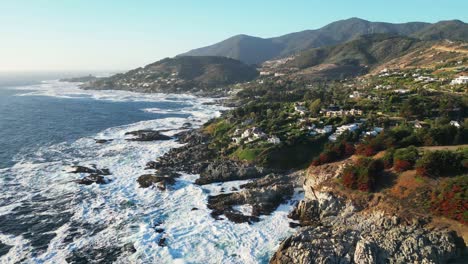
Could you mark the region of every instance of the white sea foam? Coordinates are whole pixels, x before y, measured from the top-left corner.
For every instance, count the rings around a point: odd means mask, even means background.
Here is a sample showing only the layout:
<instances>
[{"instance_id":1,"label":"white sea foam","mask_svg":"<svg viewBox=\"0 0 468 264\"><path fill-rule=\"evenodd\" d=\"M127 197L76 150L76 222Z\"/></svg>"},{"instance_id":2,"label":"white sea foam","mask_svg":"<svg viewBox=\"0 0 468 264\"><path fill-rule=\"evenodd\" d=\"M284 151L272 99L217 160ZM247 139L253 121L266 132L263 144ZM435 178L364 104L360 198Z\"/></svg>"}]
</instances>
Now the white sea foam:
<instances>
[{"instance_id":1,"label":"white sea foam","mask_svg":"<svg viewBox=\"0 0 468 264\"><path fill-rule=\"evenodd\" d=\"M189 118L168 118L146 121L107 129L89 138L82 138L70 144L64 143L39 149L34 155L21 159L11 168L1 171L16 178L18 186L9 192L0 194L1 199L17 194L17 202L0 208L0 215L10 213L15 207L37 195L54 198L67 194L67 206L62 213L71 213L70 221L51 231L57 235L50 242L47 249L39 255L32 254L28 239L0 233L0 241L13 247L7 254L0 258L1 262L14 262L26 257L29 263L61 263L74 251L86 251L88 247L95 248L106 248L130 243L134 245L136 253L123 253L116 262L123 263L266 263L281 240L293 232L288 223L287 215L292 206L288 204L281 205L272 215L262 217L262 221L254 224L236 224L226 220L217 221L212 218L206 204L209 195L232 192L248 181L239 181L201 186L193 184L198 175L184 175L180 177L174 187L164 192L154 189L141 189L136 181L139 176L149 172L144 170L145 164L180 145L173 140L157 142L136 142L124 140L126 132L142 129L172 129L167 134L172 136L186 121L198 126L220 113L221 108L213 105L203 105L210 99L201 99L191 96L138 94L126 92L87 91L79 90L76 85L51 82L23 89L27 91L22 96L32 95L53 96L64 98L86 97L98 100L127 101L151 101L166 100L183 102L189 99L190 103L178 111L188 114ZM112 172L110 184L81 186L71 181L85 175L67 173L67 168L73 165L89 165L94 164L99 168L108 168ZM73 228L78 228L80 235L65 243ZM114 139L106 144L96 144L94 138ZM162 237L166 238L167 246L162 248L157 243ZM90 232L89 226L104 227L100 232ZM164 233L157 233L154 228L157 224L164 229ZM52 160L45 158L52 153L59 158ZM144 109L149 112L167 111L163 109ZM250 206L241 206L242 210L248 211ZM41 214L54 213L48 210ZM79 224L87 223L88 228Z\"/></svg>"}]
</instances>

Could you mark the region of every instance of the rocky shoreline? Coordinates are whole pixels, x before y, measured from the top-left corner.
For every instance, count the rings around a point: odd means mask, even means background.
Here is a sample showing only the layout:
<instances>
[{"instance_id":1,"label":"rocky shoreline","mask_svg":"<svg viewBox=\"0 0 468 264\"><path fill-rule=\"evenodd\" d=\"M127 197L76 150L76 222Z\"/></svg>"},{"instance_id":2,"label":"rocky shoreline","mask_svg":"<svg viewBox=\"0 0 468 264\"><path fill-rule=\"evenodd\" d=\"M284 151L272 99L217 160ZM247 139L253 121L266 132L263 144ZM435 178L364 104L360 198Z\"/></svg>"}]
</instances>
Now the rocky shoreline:
<instances>
[{"instance_id":1,"label":"rocky shoreline","mask_svg":"<svg viewBox=\"0 0 468 264\"><path fill-rule=\"evenodd\" d=\"M430 226L426 219L413 217L409 219L403 218L396 213L390 213L378 208L375 202L364 203L350 199L332 187L334 182L340 174L347 162L336 162L338 163L323 165L309 170L304 181L305 199L299 202L296 208L291 212L290 217L299 221L302 226L295 234L284 240L270 262L275 264L280 263L462 263L466 255L466 248L464 240L455 232L450 229Z\"/></svg>"},{"instance_id":2,"label":"rocky shoreline","mask_svg":"<svg viewBox=\"0 0 468 264\"><path fill-rule=\"evenodd\" d=\"M371 203L362 203L351 199L334 190L329 183L336 181L347 162L341 162L323 165L307 172L305 177L272 170L221 158L209 146L210 138L199 130L191 130L174 135L183 146L172 150L157 160L147 163L147 170L154 170L153 174L140 176L139 181L143 188L157 183L157 188L163 190L172 184L181 172L201 175L195 183L200 185L238 180L253 180L241 186L240 190L235 190L209 197L208 208L212 210L212 217L219 220L226 218L236 223L253 223L261 221L260 216L271 214L282 203L291 198L298 181L304 180L302 186L305 193L305 199L299 202L289 216L292 220L297 220L299 224L291 222L291 226L300 226L296 233L283 241L269 263L450 263L459 263L466 255L465 241L457 233L448 229L431 227L426 220L416 218L404 219L395 213L389 213L379 209L374 210ZM248 207L248 213L238 207ZM150 179L150 183L141 183Z\"/></svg>"},{"instance_id":3,"label":"rocky shoreline","mask_svg":"<svg viewBox=\"0 0 468 264\"><path fill-rule=\"evenodd\" d=\"M179 143L184 144L182 147L173 149L158 159L147 164L146 168L154 173L140 176L138 180L141 187L149 187L153 185L162 190L174 183L180 172L201 175L194 183L200 185L240 180L254 180L249 183L241 185L239 190L232 190L228 193L224 193L214 196L210 196L208 200L208 206L212 211L211 215L218 220L222 220L223 216L232 221L238 223L246 222L251 223L260 221L260 216L271 214L282 203L289 199L294 194L294 187L293 180L287 175L283 175L271 170L244 163L221 158L217 156L215 151L209 147L210 138L199 130L191 130L178 133L175 137ZM236 209L237 206L250 206L251 210L247 213Z\"/></svg>"},{"instance_id":4,"label":"rocky shoreline","mask_svg":"<svg viewBox=\"0 0 468 264\"><path fill-rule=\"evenodd\" d=\"M184 173L201 175L194 184L202 185L241 180L252 180L230 190L222 190L220 194L208 197L207 205L211 212L211 216L216 220L227 219L235 223L253 223L261 221L261 216L273 213L279 205L291 199L297 187L302 188L304 193L304 199L298 202L289 215L291 227L299 227L296 233L284 240L270 260L271 264L290 263L463 263L463 259L468 256L464 239L450 228L430 226L430 219L414 216L403 216L396 210L385 210L380 198L371 197L367 200L351 196L341 189L336 184L345 166L349 163L350 159L338 162L312 167L307 170L293 173L264 168L222 157L210 147L211 138L200 129L193 129L188 125L184 125L183 129L188 129L171 137L161 134L162 131L143 130L126 133L135 137L127 140L140 141L167 140L175 138L182 146L171 150L156 160L148 162L145 169L150 171L136 179L142 189L155 187L163 192L176 183L176 179ZM110 181L105 177L111 175L110 170L92 165L88 167L74 166L69 173L86 174L83 178L76 180L78 184L105 184ZM167 241L161 240L158 245L165 246Z\"/></svg>"}]
</instances>

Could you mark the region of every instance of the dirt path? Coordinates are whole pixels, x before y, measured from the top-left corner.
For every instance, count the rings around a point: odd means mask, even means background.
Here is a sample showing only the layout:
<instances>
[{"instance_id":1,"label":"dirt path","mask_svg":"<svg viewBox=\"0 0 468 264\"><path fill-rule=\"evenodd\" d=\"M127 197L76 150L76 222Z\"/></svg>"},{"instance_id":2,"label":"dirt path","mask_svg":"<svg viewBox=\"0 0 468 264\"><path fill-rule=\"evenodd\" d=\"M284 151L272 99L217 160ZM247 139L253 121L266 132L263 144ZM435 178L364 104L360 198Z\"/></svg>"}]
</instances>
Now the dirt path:
<instances>
[{"instance_id":1,"label":"dirt path","mask_svg":"<svg viewBox=\"0 0 468 264\"><path fill-rule=\"evenodd\" d=\"M452 52L468 54L468 50L463 49L459 49L443 46L433 46L432 49L442 51L448 52Z\"/></svg>"},{"instance_id":2,"label":"dirt path","mask_svg":"<svg viewBox=\"0 0 468 264\"><path fill-rule=\"evenodd\" d=\"M452 150L450 151L456 150L462 148L468 148L468 144L465 144L465 145L441 146L436 146L420 147L419 149L426 151L430 151L445 150Z\"/></svg>"}]
</instances>

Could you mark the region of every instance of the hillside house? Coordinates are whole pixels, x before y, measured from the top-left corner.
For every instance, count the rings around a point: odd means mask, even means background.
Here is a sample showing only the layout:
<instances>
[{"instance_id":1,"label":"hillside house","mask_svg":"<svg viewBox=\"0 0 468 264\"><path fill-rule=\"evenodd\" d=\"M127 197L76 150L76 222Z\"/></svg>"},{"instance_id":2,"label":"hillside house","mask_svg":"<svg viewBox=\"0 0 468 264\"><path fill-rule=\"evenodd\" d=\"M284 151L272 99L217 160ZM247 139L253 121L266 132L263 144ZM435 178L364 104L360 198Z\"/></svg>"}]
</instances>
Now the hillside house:
<instances>
[{"instance_id":1,"label":"hillside house","mask_svg":"<svg viewBox=\"0 0 468 264\"><path fill-rule=\"evenodd\" d=\"M452 120L451 122L450 120L450 125L455 127L460 128L461 126L459 122L457 121Z\"/></svg>"},{"instance_id":2,"label":"hillside house","mask_svg":"<svg viewBox=\"0 0 468 264\"><path fill-rule=\"evenodd\" d=\"M274 144L277 145L275 144L280 144L281 142L281 140L276 136L272 136L270 137L269 137L267 141L270 143Z\"/></svg>"},{"instance_id":3,"label":"hillside house","mask_svg":"<svg viewBox=\"0 0 468 264\"><path fill-rule=\"evenodd\" d=\"M306 115L308 111L302 104L295 104L294 109L295 111L301 115Z\"/></svg>"},{"instance_id":4,"label":"hillside house","mask_svg":"<svg viewBox=\"0 0 468 264\"><path fill-rule=\"evenodd\" d=\"M456 78L457 79L452 80L450 84L453 85L468 84L468 76L460 76Z\"/></svg>"}]
</instances>

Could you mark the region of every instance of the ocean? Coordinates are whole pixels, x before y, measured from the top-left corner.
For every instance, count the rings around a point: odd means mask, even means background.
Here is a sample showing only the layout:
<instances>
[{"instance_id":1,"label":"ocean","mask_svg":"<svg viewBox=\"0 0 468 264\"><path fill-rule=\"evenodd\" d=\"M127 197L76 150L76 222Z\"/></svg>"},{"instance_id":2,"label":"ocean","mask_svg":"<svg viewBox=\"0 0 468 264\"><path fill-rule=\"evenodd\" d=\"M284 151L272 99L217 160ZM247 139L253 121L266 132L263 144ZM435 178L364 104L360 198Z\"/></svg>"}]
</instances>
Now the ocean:
<instances>
[{"instance_id":1,"label":"ocean","mask_svg":"<svg viewBox=\"0 0 468 264\"><path fill-rule=\"evenodd\" d=\"M180 131L183 124L189 122L196 128L213 117L219 116L224 108L213 104L213 99L196 97L188 95L143 94L120 91L88 91L79 89L77 84L52 80L44 81L39 77L27 79L23 77L0 82L0 263L266 263L282 240L295 231L289 227L287 215L293 206L289 203L282 205L271 215L262 217L262 221L254 224L237 224L224 220L213 220L206 205L208 196L221 193L221 188L229 190L247 181L238 181L200 186L193 184L198 175L184 174L170 190L162 191L153 188L141 189L136 181L139 176L149 172L144 169L146 163L155 159L180 144L174 140L149 142L126 141L125 132L143 129L168 130L167 134L172 135ZM69 173L70 167L75 165L92 166L110 169L110 184L84 186L73 182L84 175ZM105 144L97 144L95 139L113 139ZM157 244L163 236L167 246ZM158 233L156 228L164 228L164 233ZM193 211L194 206L200 210Z\"/></svg>"}]
</instances>

